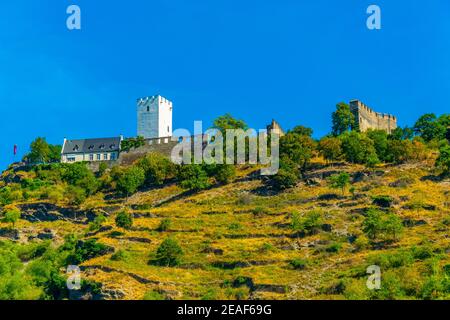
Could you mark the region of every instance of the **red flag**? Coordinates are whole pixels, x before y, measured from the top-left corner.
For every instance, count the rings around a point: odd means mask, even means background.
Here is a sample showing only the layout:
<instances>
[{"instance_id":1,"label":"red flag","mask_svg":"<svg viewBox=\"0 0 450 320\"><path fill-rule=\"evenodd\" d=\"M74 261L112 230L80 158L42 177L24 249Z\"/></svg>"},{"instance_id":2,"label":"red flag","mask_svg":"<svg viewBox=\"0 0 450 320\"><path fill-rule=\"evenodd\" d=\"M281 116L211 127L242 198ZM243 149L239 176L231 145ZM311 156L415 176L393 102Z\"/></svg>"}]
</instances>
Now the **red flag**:
<instances>
[{"instance_id":1,"label":"red flag","mask_svg":"<svg viewBox=\"0 0 450 320\"><path fill-rule=\"evenodd\" d=\"M17 153L17 145L14 145L14 155L18 154Z\"/></svg>"}]
</instances>

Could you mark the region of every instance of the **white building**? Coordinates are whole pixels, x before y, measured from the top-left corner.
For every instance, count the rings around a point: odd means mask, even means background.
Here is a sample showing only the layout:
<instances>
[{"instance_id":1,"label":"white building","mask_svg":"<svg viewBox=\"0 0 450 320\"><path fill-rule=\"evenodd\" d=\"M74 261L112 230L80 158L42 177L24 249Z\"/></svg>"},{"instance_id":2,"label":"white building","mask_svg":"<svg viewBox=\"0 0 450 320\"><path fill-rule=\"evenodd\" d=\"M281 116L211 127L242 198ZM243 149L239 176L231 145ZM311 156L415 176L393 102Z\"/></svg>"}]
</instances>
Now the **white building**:
<instances>
[{"instance_id":1,"label":"white building","mask_svg":"<svg viewBox=\"0 0 450 320\"><path fill-rule=\"evenodd\" d=\"M172 102L159 95L148 97L138 99L137 104L137 135L148 139L153 138L172 137L172 108L173 110Z\"/></svg>"},{"instance_id":2,"label":"white building","mask_svg":"<svg viewBox=\"0 0 450 320\"><path fill-rule=\"evenodd\" d=\"M64 139L61 155L61 162L64 163L80 162L85 161L113 161L117 160L120 152L121 141L124 140L122 136L119 137L91 139L84 139L72 140Z\"/></svg>"}]
</instances>

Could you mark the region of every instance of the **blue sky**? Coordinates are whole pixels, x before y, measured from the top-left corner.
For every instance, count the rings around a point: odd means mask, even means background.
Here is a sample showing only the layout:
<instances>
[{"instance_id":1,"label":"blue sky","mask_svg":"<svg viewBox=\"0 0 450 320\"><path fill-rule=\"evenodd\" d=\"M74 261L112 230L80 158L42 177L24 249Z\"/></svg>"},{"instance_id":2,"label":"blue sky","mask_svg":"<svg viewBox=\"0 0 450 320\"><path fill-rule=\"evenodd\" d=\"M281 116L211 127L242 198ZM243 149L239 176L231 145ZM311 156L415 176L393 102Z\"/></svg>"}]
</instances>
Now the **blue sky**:
<instances>
[{"instance_id":1,"label":"blue sky","mask_svg":"<svg viewBox=\"0 0 450 320\"><path fill-rule=\"evenodd\" d=\"M115 136L121 133L128 137L136 134L135 102L138 97L160 94L174 101L174 128L193 128L193 120L203 120L208 126L214 118L227 112L246 121L253 128L263 128L273 117L287 129L299 124L313 127L316 138L329 132L331 124L330 116L337 102L358 98L379 112L390 112L398 116L400 125L412 125L420 115L427 112L444 113L450 110L450 4L448 0L415 1L313 0L242 1L234 0L131 0L127 1L49 0L17 0L0 2L0 122L2 133L0 144L0 170L13 161L13 145L18 144L20 158L27 151L29 143L37 136L45 136L50 143L62 143L63 137L78 138ZM366 8L373 3L379 5L382 11L382 30L372 32L366 28ZM82 11L82 31L69 31L66 27L66 8L73 3L79 5Z\"/></svg>"}]
</instances>

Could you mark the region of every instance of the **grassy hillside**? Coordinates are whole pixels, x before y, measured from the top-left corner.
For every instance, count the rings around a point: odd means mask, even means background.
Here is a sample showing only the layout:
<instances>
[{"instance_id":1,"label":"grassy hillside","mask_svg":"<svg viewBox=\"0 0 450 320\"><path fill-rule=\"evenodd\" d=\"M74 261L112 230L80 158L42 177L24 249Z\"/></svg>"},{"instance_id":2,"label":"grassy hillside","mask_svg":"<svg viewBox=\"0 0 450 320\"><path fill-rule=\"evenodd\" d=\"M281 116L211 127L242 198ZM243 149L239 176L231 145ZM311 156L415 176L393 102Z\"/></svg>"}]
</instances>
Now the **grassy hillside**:
<instances>
[{"instance_id":1,"label":"grassy hillside","mask_svg":"<svg viewBox=\"0 0 450 320\"><path fill-rule=\"evenodd\" d=\"M67 204L67 195L58 191L62 184L27 188L27 195L18 186L26 179L36 179L36 171L6 171L2 177L3 189L8 187L13 201L3 207L13 206L21 211L21 217L15 224L0 222L0 249L19 258L16 272L33 278L37 286L17 291L28 293L27 299L42 297L42 287L36 279L36 271L30 270L29 265L53 255L63 256L61 247L68 241L67 235L75 235L78 242L93 239L109 248L81 260L82 278L93 286L83 289L84 298L95 297L95 291L104 299L378 299L450 298L450 180L437 177L431 163L423 162L412 164L380 165L370 170L361 165L337 164L331 167L316 157L297 186L284 191L273 191L257 173L258 168L250 166L238 167L236 178L230 184L213 186L201 191L187 191L168 181L160 186L142 189L128 197L106 191L89 196L81 205ZM391 212L402 220L403 229L394 237L379 237L372 239L365 235L362 226L371 207L387 215ZM176 240L184 252L178 266L163 266L153 263L158 246L168 237ZM365 284L367 279L366 268L372 264L380 265L382 274L381 290L368 290ZM342 171L351 174L351 186L343 192L331 188L327 178ZM130 229L118 228L114 219L123 209L134 216L134 223ZM314 213L314 226L308 229L305 222ZM105 220L93 225L94 218L105 215ZM64 278L64 260L59 266L60 275ZM0 287L7 276L0 271ZM40 245L41 253L35 248Z\"/></svg>"}]
</instances>

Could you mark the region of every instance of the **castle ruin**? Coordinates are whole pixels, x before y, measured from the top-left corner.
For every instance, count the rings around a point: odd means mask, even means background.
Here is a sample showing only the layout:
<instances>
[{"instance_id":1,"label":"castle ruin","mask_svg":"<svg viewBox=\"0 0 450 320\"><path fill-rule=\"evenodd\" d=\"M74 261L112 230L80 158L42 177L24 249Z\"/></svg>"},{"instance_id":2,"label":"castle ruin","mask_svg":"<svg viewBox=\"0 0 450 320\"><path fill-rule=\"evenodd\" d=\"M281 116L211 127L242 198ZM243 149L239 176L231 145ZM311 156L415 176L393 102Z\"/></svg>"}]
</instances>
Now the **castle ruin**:
<instances>
[{"instance_id":1,"label":"castle ruin","mask_svg":"<svg viewBox=\"0 0 450 320\"><path fill-rule=\"evenodd\" d=\"M354 114L356 122L356 127L359 131L364 132L370 129L379 130L383 130L390 134L393 130L397 128L397 118L393 115L375 112L365 104L358 100L351 100L350 103L350 111Z\"/></svg>"}]
</instances>

